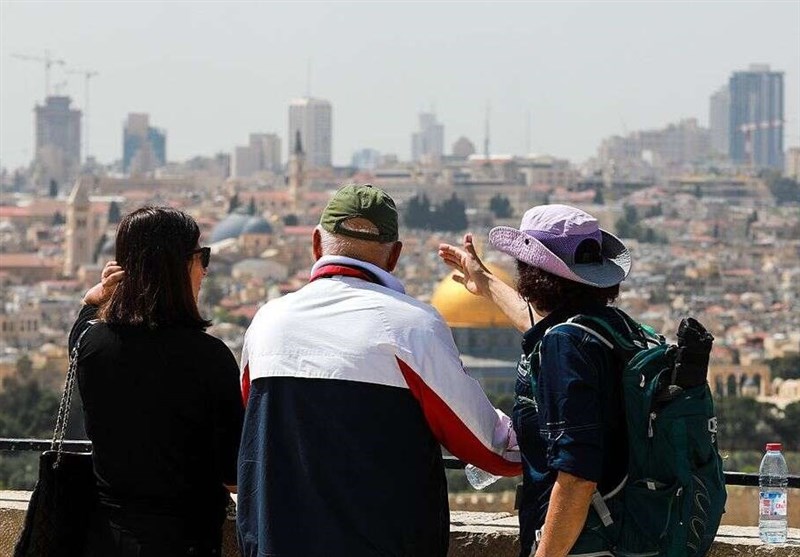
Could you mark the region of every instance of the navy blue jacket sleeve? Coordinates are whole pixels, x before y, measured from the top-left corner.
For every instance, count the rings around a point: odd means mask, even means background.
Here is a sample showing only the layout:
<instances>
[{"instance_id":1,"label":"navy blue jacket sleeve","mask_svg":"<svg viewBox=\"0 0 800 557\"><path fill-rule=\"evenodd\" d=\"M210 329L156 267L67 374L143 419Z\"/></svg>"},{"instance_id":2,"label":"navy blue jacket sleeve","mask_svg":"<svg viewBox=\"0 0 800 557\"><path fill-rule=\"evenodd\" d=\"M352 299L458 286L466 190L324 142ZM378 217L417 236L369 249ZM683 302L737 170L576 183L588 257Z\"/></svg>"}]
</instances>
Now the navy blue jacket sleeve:
<instances>
[{"instance_id":1,"label":"navy blue jacket sleeve","mask_svg":"<svg viewBox=\"0 0 800 557\"><path fill-rule=\"evenodd\" d=\"M599 482L603 466L603 434L601 424L601 408L598 367L581 348L581 338L558 331L553 331L542 338L540 375L537 387L540 402L539 423L541 433L547 445L547 464L549 468L569 473L589 481Z\"/></svg>"}]
</instances>

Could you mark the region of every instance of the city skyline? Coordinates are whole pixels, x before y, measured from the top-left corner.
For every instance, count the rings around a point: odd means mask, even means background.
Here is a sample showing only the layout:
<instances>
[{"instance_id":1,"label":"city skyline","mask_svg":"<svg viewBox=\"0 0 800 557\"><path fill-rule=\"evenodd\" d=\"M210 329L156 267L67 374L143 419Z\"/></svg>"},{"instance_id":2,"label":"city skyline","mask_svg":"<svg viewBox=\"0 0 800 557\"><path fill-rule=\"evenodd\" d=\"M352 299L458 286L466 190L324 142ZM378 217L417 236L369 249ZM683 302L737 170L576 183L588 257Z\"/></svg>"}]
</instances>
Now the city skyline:
<instances>
[{"instance_id":1,"label":"city skyline","mask_svg":"<svg viewBox=\"0 0 800 557\"><path fill-rule=\"evenodd\" d=\"M692 116L708 126L708 99L732 74L760 62L785 73L785 148L799 145L800 5L788 3L612 4L439 4L425 5L307 4L303 6L235 4L227 8L219 4L132 4L52 3L33 5L1 2L0 49L0 164L11 170L33 159L33 106L42 102L43 67L11 58L13 52L41 54L46 47L72 67L91 68L101 73L91 83L91 153L104 163L120 159L119 128L128 112L146 112L168 133L170 161L230 151L252 132L278 133L287 150L292 143L286 128L286 110L291 99L308 94L331 101L333 108L333 163L344 166L358 149L371 148L410 160L409 135L416 127L418 112L433 111L445 128L445 153L460 136L482 145L486 102L491 104L492 152L525 155L530 114L530 150L580 161L595 155L603 138L639 129L654 129ZM84 108L84 79L69 77L62 67L53 67L50 88L60 87L80 110ZM751 24L756 18L771 21L763 30Z\"/></svg>"}]
</instances>

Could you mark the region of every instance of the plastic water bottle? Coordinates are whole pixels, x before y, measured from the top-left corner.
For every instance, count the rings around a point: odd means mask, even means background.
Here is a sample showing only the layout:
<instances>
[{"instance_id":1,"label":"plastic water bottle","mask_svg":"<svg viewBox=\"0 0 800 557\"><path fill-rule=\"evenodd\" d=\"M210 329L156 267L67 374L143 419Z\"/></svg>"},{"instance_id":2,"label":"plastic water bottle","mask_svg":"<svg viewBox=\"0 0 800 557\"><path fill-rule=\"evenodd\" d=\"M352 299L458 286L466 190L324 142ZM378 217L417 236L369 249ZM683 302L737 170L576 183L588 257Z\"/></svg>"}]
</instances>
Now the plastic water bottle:
<instances>
[{"instance_id":1,"label":"plastic water bottle","mask_svg":"<svg viewBox=\"0 0 800 557\"><path fill-rule=\"evenodd\" d=\"M471 464L467 464L465 467L465 474L470 484L474 489L479 490L483 489L500 479L500 476L496 476L477 467Z\"/></svg>"},{"instance_id":2,"label":"plastic water bottle","mask_svg":"<svg viewBox=\"0 0 800 557\"><path fill-rule=\"evenodd\" d=\"M781 451L782 447L781 443L767 443L766 448L766 453L761 462L759 473L759 489L760 493L759 510L759 533L761 541L770 544L781 544L786 542L787 536L787 500L788 470L786 462Z\"/></svg>"}]
</instances>

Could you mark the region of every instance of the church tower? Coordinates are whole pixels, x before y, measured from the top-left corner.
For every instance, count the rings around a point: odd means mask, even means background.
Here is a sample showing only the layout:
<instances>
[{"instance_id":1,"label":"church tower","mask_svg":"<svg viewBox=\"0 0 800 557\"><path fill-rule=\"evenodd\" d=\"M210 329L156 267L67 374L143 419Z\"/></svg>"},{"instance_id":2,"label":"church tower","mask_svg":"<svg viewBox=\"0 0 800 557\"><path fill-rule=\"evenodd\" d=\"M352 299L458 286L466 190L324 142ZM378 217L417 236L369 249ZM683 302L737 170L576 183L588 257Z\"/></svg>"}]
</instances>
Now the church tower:
<instances>
[{"instance_id":1,"label":"church tower","mask_svg":"<svg viewBox=\"0 0 800 557\"><path fill-rule=\"evenodd\" d=\"M75 183L68 199L66 224L64 274L72 277L81 265L92 263L95 244L93 225L91 211L91 203L89 199L89 191L93 181L91 176L80 176Z\"/></svg>"},{"instance_id":2,"label":"church tower","mask_svg":"<svg viewBox=\"0 0 800 557\"><path fill-rule=\"evenodd\" d=\"M300 132L298 129L295 138L295 142L293 152L289 159L288 170L289 194L292 214L299 216L299 202L303 195L305 154L302 147Z\"/></svg>"}]
</instances>

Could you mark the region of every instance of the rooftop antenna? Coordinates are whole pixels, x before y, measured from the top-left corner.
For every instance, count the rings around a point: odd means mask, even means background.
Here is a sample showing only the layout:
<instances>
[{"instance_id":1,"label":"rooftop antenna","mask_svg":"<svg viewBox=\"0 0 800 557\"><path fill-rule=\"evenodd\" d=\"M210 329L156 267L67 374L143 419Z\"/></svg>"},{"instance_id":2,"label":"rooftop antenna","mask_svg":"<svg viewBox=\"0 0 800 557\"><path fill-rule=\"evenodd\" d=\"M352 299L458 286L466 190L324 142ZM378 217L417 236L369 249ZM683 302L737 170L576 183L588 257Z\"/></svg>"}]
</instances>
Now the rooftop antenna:
<instances>
[{"instance_id":1,"label":"rooftop antenna","mask_svg":"<svg viewBox=\"0 0 800 557\"><path fill-rule=\"evenodd\" d=\"M84 94L83 117L83 132L82 136L83 140L83 148L82 150L86 159L89 157L89 101L90 97L89 93L90 87L90 80L100 74L97 71L88 69L72 69L67 71L68 74L79 74L84 76Z\"/></svg>"},{"instance_id":2,"label":"rooftop antenna","mask_svg":"<svg viewBox=\"0 0 800 557\"><path fill-rule=\"evenodd\" d=\"M311 71L312 73L311 64L311 58L307 58L307 73L306 77L307 81L306 86L306 94L307 98L311 98Z\"/></svg>"},{"instance_id":3,"label":"rooftop antenna","mask_svg":"<svg viewBox=\"0 0 800 557\"><path fill-rule=\"evenodd\" d=\"M526 115L526 156L531 154L531 112L529 108Z\"/></svg>"},{"instance_id":4,"label":"rooftop antenna","mask_svg":"<svg viewBox=\"0 0 800 557\"><path fill-rule=\"evenodd\" d=\"M66 64L65 60L53 58L49 50L44 50L44 55L42 56L14 53L12 57L22 60L37 62L43 63L45 75L45 99L50 95L50 70L53 65L64 65Z\"/></svg>"},{"instance_id":5,"label":"rooftop antenna","mask_svg":"<svg viewBox=\"0 0 800 557\"><path fill-rule=\"evenodd\" d=\"M486 103L485 124L484 152L485 161L489 162L490 144L490 104L488 99Z\"/></svg>"}]
</instances>

